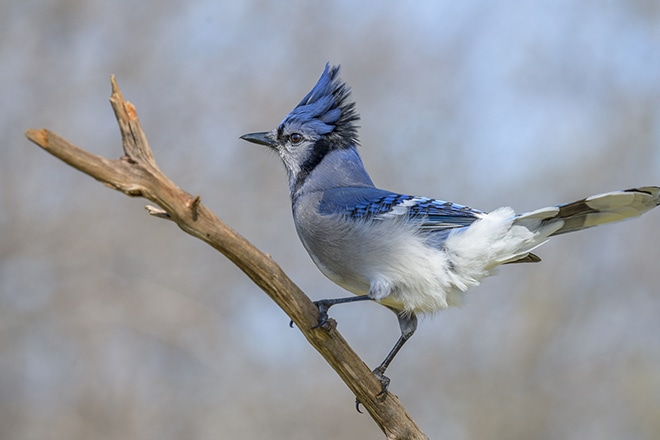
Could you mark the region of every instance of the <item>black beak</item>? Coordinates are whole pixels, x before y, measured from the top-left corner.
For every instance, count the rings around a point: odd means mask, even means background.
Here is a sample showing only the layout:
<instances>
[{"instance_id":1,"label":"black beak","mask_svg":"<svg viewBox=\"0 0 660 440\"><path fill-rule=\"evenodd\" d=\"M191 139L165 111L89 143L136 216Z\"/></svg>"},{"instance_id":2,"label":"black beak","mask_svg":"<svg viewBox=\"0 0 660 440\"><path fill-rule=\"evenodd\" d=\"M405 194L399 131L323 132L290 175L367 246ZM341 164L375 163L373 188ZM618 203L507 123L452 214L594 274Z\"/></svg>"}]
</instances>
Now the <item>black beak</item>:
<instances>
[{"instance_id":1,"label":"black beak","mask_svg":"<svg viewBox=\"0 0 660 440\"><path fill-rule=\"evenodd\" d=\"M241 139L257 144L267 146L273 148L275 147L275 143L269 137L269 132L257 132L253 133L243 134L240 138Z\"/></svg>"}]
</instances>

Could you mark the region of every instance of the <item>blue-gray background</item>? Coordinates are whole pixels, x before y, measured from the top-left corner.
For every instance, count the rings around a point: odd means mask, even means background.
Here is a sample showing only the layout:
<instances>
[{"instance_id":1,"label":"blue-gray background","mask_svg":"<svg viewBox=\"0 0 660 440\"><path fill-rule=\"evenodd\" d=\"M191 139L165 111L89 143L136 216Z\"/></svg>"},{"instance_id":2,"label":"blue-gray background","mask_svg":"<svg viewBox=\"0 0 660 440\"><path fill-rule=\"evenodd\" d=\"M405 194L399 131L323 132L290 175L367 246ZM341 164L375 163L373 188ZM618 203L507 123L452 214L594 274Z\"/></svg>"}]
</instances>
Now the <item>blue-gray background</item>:
<instances>
[{"instance_id":1,"label":"blue-gray background","mask_svg":"<svg viewBox=\"0 0 660 440\"><path fill-rule=\"evenodd\" d=\"M313 299L346 295L318 272L297 240L290 217L285 173L275 156L237 138L245 132L272 129L316 81L326 61L341 64L362 115L362 155L376 183L388 189L452 200L488 211L506 204L521 212L609 190L660 183L660 2L652 0L518 2L514 1L327 2L209 1L176 2L3 0L0 4L0 271L0 438L5 439L264 439L383 438L369 417L355 413L350 392L281 312L257 287L220 255L165 221L148 217L141 201L115 193L50 156L24 139L23 129L46 127L107 158L121 155L120 139L109 103L109 75L114 73L126 97L136 105L160 167L185 190L199 195L219 216L274 258ZM508 266L469 295L467 305L426 320L389 370L392 388L430 438L475 439L656 439L660 437L660 211L637 220L559 238L540 249L543 264ZM332 309L341 331L369 365L376 366L399 334L395 320L389 311L370 303Z\"/></svg>"}]
</instances>

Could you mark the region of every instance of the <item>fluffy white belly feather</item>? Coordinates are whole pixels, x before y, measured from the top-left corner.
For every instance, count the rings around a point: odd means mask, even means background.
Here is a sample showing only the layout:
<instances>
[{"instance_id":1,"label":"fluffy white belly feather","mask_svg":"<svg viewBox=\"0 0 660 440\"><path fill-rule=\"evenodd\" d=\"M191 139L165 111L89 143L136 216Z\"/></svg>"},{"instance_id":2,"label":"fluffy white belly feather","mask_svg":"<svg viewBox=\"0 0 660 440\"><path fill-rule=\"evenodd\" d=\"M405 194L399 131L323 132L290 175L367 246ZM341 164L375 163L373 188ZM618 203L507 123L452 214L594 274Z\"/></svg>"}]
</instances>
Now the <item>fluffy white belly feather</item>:
<instances>
[{"instance_id":1,"label":"fluffy white belly feather","mask_svg":"<svg viewBox=\"0 0 660 440\"><path fill-rule=\"evenodd\" d=\"M539 224L522 226L514 223L515 214L511 208L501 208L483 216L468 227L452 231L446 241L438 247L429 247L428 238L418 227L400 218L359 222L347 222L331 237L335 238L331 243L322 232L327 227L337 228L337 218L318 216L300 232L303 243L321 271L336 284L357 295L368 295L376 301L400 311L419 313L433 313L462 302L463 294L470 288L478 285L484 277L491 275L493 269L501 264L521 258L546 241L547 237L562 226L563 221L558 220L538 229Z\"/></svg>"}]
</instances>

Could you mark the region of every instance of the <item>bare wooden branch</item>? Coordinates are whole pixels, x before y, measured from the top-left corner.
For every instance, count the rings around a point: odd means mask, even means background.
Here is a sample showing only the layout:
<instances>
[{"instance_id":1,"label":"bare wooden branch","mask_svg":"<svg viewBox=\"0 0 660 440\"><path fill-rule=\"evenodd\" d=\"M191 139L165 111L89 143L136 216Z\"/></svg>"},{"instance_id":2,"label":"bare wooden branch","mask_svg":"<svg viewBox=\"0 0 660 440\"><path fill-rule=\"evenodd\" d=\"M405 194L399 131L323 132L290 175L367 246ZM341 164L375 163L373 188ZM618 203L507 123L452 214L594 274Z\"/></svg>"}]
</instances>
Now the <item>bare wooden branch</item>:
<instances>
[{"instance_id":1,"label":"bare wooden branch","mask_svg":"<svg viewBox=\"0 0 660 440\"><path fill-rule=\"evenodd\" d=\"M378 397L381 385L379 381L336 330L311 329L317 322L318 310L307 296L293 283L276 263L216 217L201 201L200 195L194 196L180 189L158 167L146 137L141 127L135 107L129 102L125 101L113 76L111 80L112 90L110 101L120 128L124 153L119 159L111 160L93 154L76 146L47 129L27 129L26 134L27 138L64 162L108 186L131 196L141 196L156 204L146 208L151 215L173 221L184 231L204 241L223 254L242 270L274 301L283 309L312 345L328 362L355 395L389 439L427 439L397 398L391 393Z\"/></svg>"}]
</instances>

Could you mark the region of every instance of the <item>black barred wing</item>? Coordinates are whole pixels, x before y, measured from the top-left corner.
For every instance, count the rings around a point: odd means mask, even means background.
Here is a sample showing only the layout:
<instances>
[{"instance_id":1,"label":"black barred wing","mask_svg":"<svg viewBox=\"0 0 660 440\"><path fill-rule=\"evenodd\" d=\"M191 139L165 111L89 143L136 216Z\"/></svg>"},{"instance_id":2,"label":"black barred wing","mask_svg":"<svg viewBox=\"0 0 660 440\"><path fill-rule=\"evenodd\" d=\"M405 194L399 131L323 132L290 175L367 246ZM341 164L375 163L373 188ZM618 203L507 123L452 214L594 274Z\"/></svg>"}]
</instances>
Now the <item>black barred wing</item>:
<instances>
[{"instance_id":1,"label":"black barred wing","mask_svg":"<svg viewBox=\"0 0 660 440\"><path fill-rule=\"evenodd\" d=\"M419 222L423 228L430 232L468 226L485 213L462 205L430 198L393 193L375 188L344 188L328 192L320 204L321 213L341 213L352 219L359 220L383 220L404 217L410 221Z\"/></svg>"}]
</instances>

